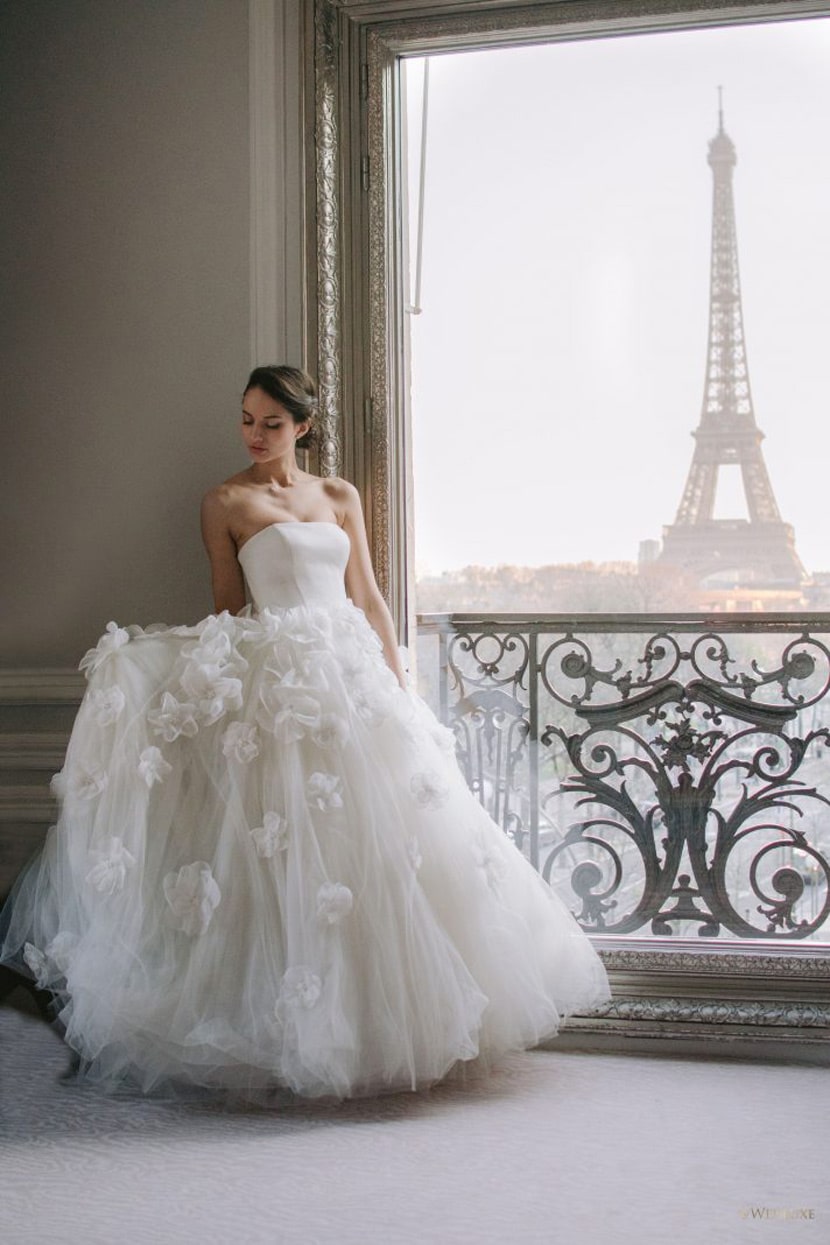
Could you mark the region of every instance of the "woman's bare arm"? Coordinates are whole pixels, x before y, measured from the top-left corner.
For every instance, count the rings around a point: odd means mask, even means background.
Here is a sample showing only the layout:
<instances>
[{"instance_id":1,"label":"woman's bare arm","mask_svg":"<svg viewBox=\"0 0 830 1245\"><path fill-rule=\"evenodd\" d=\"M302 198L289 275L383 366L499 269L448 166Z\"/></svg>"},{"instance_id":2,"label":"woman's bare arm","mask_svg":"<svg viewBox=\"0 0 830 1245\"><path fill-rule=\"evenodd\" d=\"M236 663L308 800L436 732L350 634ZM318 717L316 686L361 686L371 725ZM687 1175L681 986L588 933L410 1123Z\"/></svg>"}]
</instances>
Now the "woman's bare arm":
<instances>
[{"instance_id":1,"label":"woman's bare arm","mask_svg":"<svg viewBox=\"0 0 830 1245\"><path fill-rule=\"evenodd\" d=\"M244 579L237 557L236 545L228 527L226 507L219 491L214 489L204 496L201 511L201 525L203 541L210 561L213 593L216 613L227 610L234 615L246 605Z\"/></svg>"},{"instance_id":2,"label":"woman's bare arm","mask_svg":"<svg viewBox=\"0 0 830 1245\"><path fill-rule=\"evenodd\" d=\"M402 687L406 688L406 678L398 646L393 620L375 579L359 495L354 487L346 481L338 480L336 484L335 506L342 519L342 525L350 539L351 551L345 574L346 588L351 599L364 613L381 640L386 661Z\"/></svg>"}]
</instances>

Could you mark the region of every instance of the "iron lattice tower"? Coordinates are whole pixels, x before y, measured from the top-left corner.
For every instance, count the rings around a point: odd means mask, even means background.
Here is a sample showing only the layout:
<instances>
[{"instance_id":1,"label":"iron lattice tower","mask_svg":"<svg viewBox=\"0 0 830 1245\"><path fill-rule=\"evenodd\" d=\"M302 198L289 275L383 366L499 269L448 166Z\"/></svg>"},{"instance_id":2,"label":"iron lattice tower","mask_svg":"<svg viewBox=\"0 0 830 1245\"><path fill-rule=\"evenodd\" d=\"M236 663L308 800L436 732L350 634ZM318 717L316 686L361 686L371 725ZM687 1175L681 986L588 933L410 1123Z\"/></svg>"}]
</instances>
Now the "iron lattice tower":
<instances>
[{"instance_id":1,"label":"iron lattice tower","mask_svg":"<svg viewBox=\"0 0 830 1245\"><path fill-rule=\"evenodd\" d=\"M685 568L700 582L712 575L764 587L797 587L807 577L795 549L793 528L781 520L761 449L763 435L755 420L747 365L741 297L732 178L737 158L734 144L724 130L722 100L719 102L719 133L709 142L708 161L713 173L713 199L709 326L706 373L701 419L696 432L693 459L674 524L665 528L661 561ZM728 464L739 464L748 518L714 519L719 468Z\"/></svg>"}]
</instances>

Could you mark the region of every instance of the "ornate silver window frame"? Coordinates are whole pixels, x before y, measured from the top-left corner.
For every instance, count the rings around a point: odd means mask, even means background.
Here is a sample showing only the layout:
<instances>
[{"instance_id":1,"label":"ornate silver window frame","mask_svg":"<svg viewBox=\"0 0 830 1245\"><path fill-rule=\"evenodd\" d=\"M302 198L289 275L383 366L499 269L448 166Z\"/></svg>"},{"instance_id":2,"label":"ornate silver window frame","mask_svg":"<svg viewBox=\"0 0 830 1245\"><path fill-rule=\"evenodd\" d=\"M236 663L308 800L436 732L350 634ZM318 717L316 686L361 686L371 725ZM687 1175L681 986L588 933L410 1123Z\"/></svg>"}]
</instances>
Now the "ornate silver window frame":
<instances>
[{"instance_id":1,"label":"ornate silver window frame","mask_svg":"<svg viewBox=\"0 0 830 1245\"><path fill-rule=\"evenodd\" d=\"M308 157L306 232L308 357L320 381L321 431L318 465L323 474L346 474L362 492L378 581L404 634L410 618L408 531L404 254L400 211L401 161L398 61L403 57L442 51L804 17L830 12L829 0L760 0L737 4L718 0L439 0L310 0L305 36L306 134ZM830 1032L830 958L815 947L770 954L768 946L702 950L689 944L656 948L646 940L597 940L615 986L615 1000L601 1016L571 1023L575 1041L598 1037L617 1041L619 1034L696 1042L714 1036L728 1038L733 1053L779 1051L827 1060Z\"/></svg>"}]
</instances>

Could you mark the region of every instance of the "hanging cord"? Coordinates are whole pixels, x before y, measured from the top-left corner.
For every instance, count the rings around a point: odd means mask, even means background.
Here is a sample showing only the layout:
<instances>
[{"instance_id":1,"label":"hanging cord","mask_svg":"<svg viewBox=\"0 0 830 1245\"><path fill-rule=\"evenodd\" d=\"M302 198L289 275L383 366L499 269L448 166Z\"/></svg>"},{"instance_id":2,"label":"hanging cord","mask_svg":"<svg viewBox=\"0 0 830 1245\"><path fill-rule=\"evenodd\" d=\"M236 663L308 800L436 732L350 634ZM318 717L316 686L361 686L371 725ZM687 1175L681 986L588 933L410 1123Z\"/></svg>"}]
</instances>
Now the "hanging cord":
<instances>
[{"instance_id":1,"label":"hanging cord","mask_svg":"<svg viewBox=\"0 0 830 1245\"><path fill-rule=\"evenodd\" d=\"M423 310L420 304L423 254L423 235L427 141L428 104L429 94L429 58L425 58L422 89L419 178L416 241L414 301L405 308L409 314L420 315Z\"/></svg>"}]
</instances>

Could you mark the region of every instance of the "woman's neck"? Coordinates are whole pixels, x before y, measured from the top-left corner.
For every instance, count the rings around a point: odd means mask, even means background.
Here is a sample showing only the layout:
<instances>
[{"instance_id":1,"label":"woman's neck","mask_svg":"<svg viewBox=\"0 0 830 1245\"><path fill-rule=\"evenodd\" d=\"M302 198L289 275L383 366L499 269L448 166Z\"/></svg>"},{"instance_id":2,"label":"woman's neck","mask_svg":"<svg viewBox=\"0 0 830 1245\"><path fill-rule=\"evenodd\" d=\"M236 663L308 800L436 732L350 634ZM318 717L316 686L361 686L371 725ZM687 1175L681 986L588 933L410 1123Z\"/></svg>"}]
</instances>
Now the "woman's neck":
<instances>
[{"instance_id":1,"label":"woman's neck","mask_svg":"<svg viewBox=\"0 0 830 1245\"><path fill-rule=\"evenodd\" d=\"M307 474L301 470L293 457L285 460L277 459L261 464L252 464L249 470L251 479L257 484L266 485L282 488L289 488L305 480Z\"/></svg>"}]
</instances>

